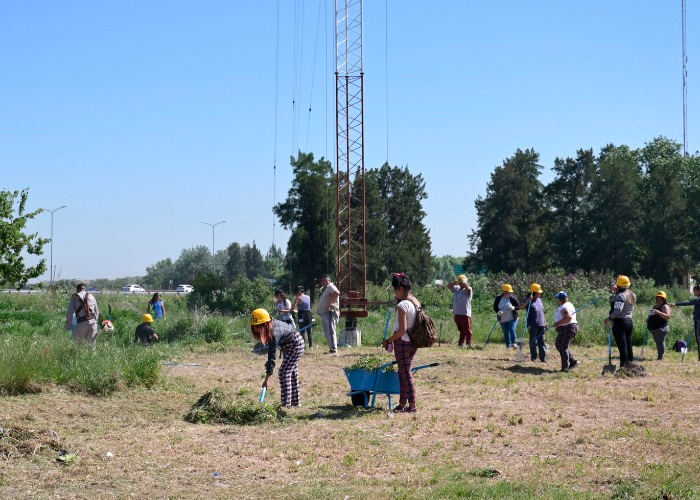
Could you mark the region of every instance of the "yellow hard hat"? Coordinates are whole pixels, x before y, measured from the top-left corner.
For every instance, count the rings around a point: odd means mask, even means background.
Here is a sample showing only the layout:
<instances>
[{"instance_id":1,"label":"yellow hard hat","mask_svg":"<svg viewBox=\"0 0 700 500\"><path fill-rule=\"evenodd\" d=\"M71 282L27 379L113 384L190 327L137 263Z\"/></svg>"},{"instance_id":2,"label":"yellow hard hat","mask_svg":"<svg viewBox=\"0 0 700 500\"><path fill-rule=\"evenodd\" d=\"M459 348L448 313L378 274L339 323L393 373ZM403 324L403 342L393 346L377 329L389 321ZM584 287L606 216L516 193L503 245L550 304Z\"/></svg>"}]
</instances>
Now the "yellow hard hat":
<instances>
[{"instance_id":1,"label":"yellow hard hat","mask_svg":"<svg viewBox=\"0 0 700 500\"><path fill-rule=\"evenodd\" d=\"M667 295L666 292L662 291L658 291L656 295L656 297L662 297L663 299L667 299Z\"/></svg>"},{"instance_id":2,"label":"yellow hard hat","mask_svg":"<svg viewBox=\"0 0 700 500\"><path fill-rule=\"evenodd\" d=\"M462 274L457 277L458 284L459 283L467 283L468 281L467 276L463 274Z\"/></svg>"},{"instance_id":3,"label":"yellow hard hat","mask_svg":"<svg viewBox=\"0 0 700 500\"><path fill-rule=\"evenodd\" d=\"M251 326L254 326L269 322L272 320L269 314L265 309L260 308L253 311L252 312L250 323Z\"/></svg>"},{"instance_id":4,"label":"yellow hard hat","mask_svg":"<svg viewBox=\"0 0 700 500\"><path fill-rule=\"evenodd\" d=\"M513 289L511 285L509 284L503 284L501 290L503 292L508 292L513 293Z\"/></svg>"},{"instance_id":5,"label":"yellow hard hat","mask_svg":"<svg viewBox=\"0 0 700 500\"><path fill-rule=\"evenodd\" d=\"M543 293L543 290L540 285L536 283L532 283L530 286L530 291L536 293Z\"/></svg>"},{"instance_id":6,"label":"yellow hard hat","mask_svg":"<svg viewBox=\"0 0 700 500\"><path fill-rule=\"evenodd\" d=\"M628 277L624 275L619 275L617 279L616 285L620 287L628 287L632 284L631 283Z\"/></svg>"},{"instance_id":7,"label":"yellow hard hat","mask_svg":"<svg viewBox=\"0 0 700 500\"><path fill-rule=\"evenodd\" d=\"M143 314L143 322L150 323L151 323L154 321L152 316L150 315L152 314L145 313L147 314Z\"/></svg>"}]
</instances>

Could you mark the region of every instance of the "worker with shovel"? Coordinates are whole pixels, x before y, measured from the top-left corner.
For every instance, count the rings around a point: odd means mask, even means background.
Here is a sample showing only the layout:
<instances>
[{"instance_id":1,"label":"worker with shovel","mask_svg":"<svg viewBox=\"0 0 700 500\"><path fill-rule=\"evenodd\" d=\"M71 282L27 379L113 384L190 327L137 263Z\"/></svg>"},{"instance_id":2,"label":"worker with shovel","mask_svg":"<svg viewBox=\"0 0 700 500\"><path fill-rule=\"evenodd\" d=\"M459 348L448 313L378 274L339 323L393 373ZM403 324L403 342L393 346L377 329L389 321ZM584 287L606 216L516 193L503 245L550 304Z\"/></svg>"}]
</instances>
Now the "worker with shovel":
<instances>
[{"instance_id":1,"label":"worker with shovel","mask_svg":"<svg viewBox=\"0 0 700 500\"><path fill-rule=\"evenodd\" d=\"M569 348L570 345L578 332L578 326L575 308L568 298L568 294L564 291L560 291L556 296L560 305L555 314L555 321L554 326L557 330L557 336L555 341L555 345L560 354L562 365L561 371L566 372L580 364L579 361L575 359Z\"/></svg>"},{"instance_id":2,"label":"worker with shovel","mask_svg":"<svg viewBox=\"0 0 700 500\"><path fill-rule=\"evenodd\" d=\"M616 281L617 291L613 303L613 307L609 317L604 320L604 323L607 327L612 321L612 334L617 345L620 357L620 365L622 369L626 363L633 361L632 335L633 331L633 323L632 318L636 301L636 296L630 289L631 283L628 277L624 275L620 275Z\"/></svg>"},{"instance_id":3,"label":"worker with shovel","mask_svg":"<svg viewBox=\"0 0 700 500\"><path fill-rule=\"evenodd\" d=\"M693 288L693 293L695 296L695 298L685 302L681 302L675 303L670 304L671 307L684 306L694 306L694 311L693 315L694 321L694 331L696 339L697 345L700 346L700 286L696 284ZM698 349L698 359L700 362L700 347Z\"/></svg>"}]
</instances>

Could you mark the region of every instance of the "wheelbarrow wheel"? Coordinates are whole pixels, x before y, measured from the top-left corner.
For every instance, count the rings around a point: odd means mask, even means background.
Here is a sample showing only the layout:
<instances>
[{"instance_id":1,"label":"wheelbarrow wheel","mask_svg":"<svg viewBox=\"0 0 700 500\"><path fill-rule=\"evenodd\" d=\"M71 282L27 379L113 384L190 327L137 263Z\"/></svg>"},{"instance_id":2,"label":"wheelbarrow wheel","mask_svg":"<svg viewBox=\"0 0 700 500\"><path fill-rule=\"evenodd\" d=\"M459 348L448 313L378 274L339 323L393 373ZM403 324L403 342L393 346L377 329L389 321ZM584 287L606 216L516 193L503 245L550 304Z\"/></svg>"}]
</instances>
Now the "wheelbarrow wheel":
<instances>
[{"instance_id":1,"label":"wheelbarrow wheel","mask_svg":"<svg viewBox=\"0 0 700 500\"><path fill-rule=\"evenodd\" d=\"M352 406L364 406L369 403L370 395L370 391L363 391L361 392L356 392L351 395Z\"/></svg>"}]
</instances>

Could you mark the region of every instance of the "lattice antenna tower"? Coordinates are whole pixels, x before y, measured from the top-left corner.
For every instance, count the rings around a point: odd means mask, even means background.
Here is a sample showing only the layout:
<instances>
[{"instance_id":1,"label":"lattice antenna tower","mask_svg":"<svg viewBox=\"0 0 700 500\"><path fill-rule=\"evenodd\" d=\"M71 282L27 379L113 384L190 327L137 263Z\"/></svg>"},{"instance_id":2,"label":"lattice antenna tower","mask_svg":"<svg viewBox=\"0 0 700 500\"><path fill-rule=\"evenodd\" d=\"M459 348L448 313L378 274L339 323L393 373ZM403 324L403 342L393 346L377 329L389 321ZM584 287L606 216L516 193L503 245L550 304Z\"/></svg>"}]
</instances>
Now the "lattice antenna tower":
<instances>
[{"instance_id":1,"label":"lattice antenna tower","mask_svg":"<svg viewBox=\"0 0 700 500\"><path fill-rule=\"evenodd\" d=\"M363 0L336 0L335 18L336 68L336 158L338 277L337 282L340 293L341 315L350 318L367 316L366 272L365 193L363 83Z\"/></svg>"},{"instance_id":2,"label":"lattice antenna tower","mask_svg":"<svg viewBox=\"0 0 700 500\"><path fill-rule=\"evenodd\" d=\"M686 36L686 0L682 0L682 47L683 69L683 146L684 156L688 156L687 131L687 59Z\"/></svg>"}]
</instances>

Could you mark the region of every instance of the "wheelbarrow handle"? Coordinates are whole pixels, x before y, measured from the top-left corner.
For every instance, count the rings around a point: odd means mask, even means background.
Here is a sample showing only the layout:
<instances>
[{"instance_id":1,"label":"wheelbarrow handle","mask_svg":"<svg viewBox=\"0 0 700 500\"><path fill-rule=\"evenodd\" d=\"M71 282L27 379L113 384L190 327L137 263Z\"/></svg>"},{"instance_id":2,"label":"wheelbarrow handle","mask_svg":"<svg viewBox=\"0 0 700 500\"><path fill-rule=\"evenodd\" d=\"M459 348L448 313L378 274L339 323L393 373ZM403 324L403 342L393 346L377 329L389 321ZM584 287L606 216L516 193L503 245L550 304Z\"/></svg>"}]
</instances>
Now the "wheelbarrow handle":
<instances>
[{"instance_id":1,"label":"wheelbarrow handle","mask_svg":"<svg viewBox=\"0 0 700 500\"><path fill-rule=\"evenodd\" d=\"M394 361L390 362L380 366L378 369L378 371L382 371L391 366L398 363L396 362L398 361Z\"/></svg>"},{"instance_id":2,"label":"wheelbarrow handle","mask_svg":"<svg viewBox=\"0 0 700 500\"><path fill-rule=\"evenodd\" d=\"M431 367L435 367L439 365L441 363L436 362L434 363L428 364L419 366L411 369L414 374L418 370Z\"/></svg>"}]
</instances>

